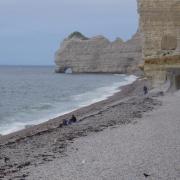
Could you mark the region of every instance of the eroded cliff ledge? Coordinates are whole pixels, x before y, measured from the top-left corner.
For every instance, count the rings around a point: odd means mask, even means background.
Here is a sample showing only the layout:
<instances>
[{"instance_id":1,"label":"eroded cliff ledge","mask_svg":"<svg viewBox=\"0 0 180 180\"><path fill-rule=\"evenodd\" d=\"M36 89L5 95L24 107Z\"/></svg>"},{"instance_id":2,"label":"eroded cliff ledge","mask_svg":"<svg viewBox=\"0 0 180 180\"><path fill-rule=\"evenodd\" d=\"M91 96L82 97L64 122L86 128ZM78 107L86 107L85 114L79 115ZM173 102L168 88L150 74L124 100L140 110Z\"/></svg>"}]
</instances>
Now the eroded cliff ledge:
<instances>
[{"instance_id":1,"label":"eroded cliff ledge","mask_svg":"<svg viewBox=\"0 0 180 180\"><path fill-rule=\"evenodd\" d=\"M78 32L74 32L67 38L63 41L59 49L56 53L55 57L55 61L57 66L57 72L62 73L69 69L74 73L130 73L138 70L138 65L143 62L141 57L142 55L141 38L139 31L134 35L130 41L124 42L118 37L114 42L111 42L106 38L102 36L97 36L92 38L88 38Z\"/></svg>"}]
</instances>

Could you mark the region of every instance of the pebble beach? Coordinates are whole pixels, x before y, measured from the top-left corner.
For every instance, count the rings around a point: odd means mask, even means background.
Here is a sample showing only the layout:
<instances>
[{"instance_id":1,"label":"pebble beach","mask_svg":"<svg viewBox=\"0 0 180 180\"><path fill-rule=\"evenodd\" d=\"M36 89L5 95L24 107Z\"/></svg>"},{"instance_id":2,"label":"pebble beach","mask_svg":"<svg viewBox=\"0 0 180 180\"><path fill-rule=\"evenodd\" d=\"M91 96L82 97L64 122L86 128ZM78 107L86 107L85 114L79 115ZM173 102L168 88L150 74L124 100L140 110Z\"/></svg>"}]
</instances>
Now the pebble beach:
<instances>
[{"instance_id":1,"label":"pebble beach","mask_svg":"<svg viewBox=\"0 0 180 180\"><path fill-rule=\"evenodd\" d=\"M28 128L24 130L0 137L0 179L29 179L76 180L86 179L88 180L95 179L99 180L104 179L110 179L115 180L128 179L180 179L179 159L180 155L179 112L177 109L180 104L178 98L180 95L176 94L163 93L158 90L151 92L147 95L143 95L143 87L145 83L150 88L148 81L138 79L137 81L130 85L126 86L119 92L105 100L80 109L71 113L48 121L48 122ZM78 121L68 126L62 126L63 119L70 118L73 113L76 116Z\"/></svg>"}]
</instances>

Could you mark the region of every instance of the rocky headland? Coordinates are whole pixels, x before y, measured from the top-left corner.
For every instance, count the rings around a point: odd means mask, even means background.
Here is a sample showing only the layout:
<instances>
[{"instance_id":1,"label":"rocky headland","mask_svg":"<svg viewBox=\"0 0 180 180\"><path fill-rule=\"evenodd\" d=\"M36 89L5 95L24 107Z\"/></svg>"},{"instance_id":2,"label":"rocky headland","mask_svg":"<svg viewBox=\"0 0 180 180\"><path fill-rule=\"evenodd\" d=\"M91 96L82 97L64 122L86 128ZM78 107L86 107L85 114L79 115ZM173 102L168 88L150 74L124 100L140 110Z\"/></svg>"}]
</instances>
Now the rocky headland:
<instances>
[{"instance_id":1,"label":"rocky headland","mask_svg":"<svg viewBox=\"0 0 180 180\"><path fill-rule=\"evenodd\" d=\"M141 37L139 30L132 38L126 42L119 38L112 42L111 42L106 38L102 36L98 36L90 38L85 37L85 36L78 32L75 32L70 35L62 43L59 50L57 51L55 56L55 60L57 67L56 71L62 73L67 72L65 71L70 71L74 73L132 73L139 70L138 65L142 63L142 57L141 59L142 54Z\"/></svg>"}]
</instances>

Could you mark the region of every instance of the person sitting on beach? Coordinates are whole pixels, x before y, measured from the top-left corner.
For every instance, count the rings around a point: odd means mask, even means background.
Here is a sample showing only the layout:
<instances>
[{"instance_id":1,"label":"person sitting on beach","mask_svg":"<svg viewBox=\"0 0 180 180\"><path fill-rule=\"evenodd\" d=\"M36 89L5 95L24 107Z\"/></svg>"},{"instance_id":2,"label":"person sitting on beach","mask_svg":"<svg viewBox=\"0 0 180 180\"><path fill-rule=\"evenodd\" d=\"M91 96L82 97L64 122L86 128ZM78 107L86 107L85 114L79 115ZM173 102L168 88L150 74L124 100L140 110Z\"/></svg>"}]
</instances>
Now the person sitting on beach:
<instances>
[{"instance_id":1,"label":"person sitting on beach","mask_svg":"<svg viewBox=\"0 0 180 180\"><path fill-rule=\"evenodd\" d=\"M144 89L144 95L148 94L148 90L147 86L144 86L143 91Z\"/></svg>"},{"instance_id":2,"label":"person sitting on beach","mask_svg":"<svg viewBox=\"0 0 180 180\"><path fill-rule=\"evenodd\" d=\"M75 123L77 120L75 116L76 115L72 115L71 119L68 121L71 123Z\"/></svg>"},{"instance_id":3,"label":"person sitting on beach","mask_svg":"<svg viewBox=\"0 0 180 180\"><path fill-rule=\"evenodd\" d=\"M77 120L75 116L73 114L71 118L71 119L68 120L64 119L63 121L63 125L66 126L76 122ZM60 125L59 127L61 127Z\"/></svg>"},{"instance_id":4,"label":"person sitting on beach","mask_svg":"<svg viewBox=\"0 0 180 180\"><path fill-rule=\"evenodd\" d=\"M63 121L63 125L67 126L69 123L67 122L69 121L64 119Z\"/></svg>"}]
</instances>

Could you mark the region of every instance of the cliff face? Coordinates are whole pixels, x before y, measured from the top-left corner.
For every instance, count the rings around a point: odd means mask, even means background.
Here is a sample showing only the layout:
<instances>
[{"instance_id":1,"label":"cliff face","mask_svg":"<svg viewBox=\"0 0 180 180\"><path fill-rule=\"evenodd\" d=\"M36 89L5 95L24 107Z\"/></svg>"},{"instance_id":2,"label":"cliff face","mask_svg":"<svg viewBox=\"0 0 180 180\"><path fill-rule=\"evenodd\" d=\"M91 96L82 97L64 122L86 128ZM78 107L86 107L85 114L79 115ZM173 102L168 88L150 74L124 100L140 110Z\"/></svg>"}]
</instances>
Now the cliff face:
<instances>
[{"instance_id":1,"label":"cliff face","mask_svg":"<svg viewBox=\"0 0 180 180\"><path fill-rule=\"evenodd\" d=\"M130 41L124 42L120 39L115 40L114 42L110 42L109 40L102 36L98 36L91 38L82 38L81 36L71 35L63 41L59 49L56 53L55 57L55 61L57 66L57 72L64 72L69 68L75 73L123 73L136 71L138 69L138 65L141 63L142 57L141 59L142 51L140 34L136 33Z\"/></svg>"},{"instance_id":2,"label":"cliff face","mask_svg":"<svg viewBox=\"0 0 180 180\"><path fill-rule=\"evenodd\" d=\"M151 78L154 84L158 84L163 83L167 78L167 73L169 68L180 67L180 0L138 0L138 9L140 16L140 30L142 34L142 46L143 58L145 62L144 65L144 70L147 76Z\"/></svg>"},{"instance_id":3,"label":"cliff face","mask_svg":"<svg viewBox=\"0 0 180 180\"><path fill-rule=\"evenodd\" d=\"M157 57L161 56L166 53L172 54L176 52L179 53L180 51L180 0L138 0L138 9L140 16L140 28L143 35L143 52L144 58L153 57Z\"/></svg>"}]
</instances>

